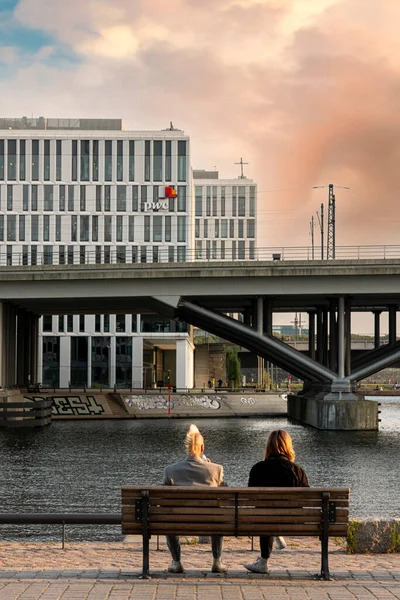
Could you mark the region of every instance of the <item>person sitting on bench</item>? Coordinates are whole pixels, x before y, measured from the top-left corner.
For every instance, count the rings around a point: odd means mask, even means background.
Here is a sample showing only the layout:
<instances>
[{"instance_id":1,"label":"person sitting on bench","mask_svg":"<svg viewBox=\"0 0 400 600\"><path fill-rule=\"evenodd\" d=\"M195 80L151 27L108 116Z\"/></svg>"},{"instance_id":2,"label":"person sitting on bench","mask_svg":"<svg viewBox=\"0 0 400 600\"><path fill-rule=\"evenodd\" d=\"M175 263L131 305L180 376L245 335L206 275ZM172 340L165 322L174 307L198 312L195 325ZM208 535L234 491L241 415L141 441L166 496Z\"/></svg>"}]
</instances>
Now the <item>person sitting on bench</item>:
<instances>
[{"instance_id":1,"label":"person sitting on bench","mask_svg":"<svg viewBox=\"0 0 400 600\"><path fill-rule=\"evenodd\" d=\"M191 426L186 436L184 447L187 453L186 459L166 467L164 472L163 485L182 486L213 487L217 487L225 485L224 480L224 474L222 465L211 462L204 457L204 441L203 437L196 427ZM181 561L181 550L179 536L166 536L167 542L172 558L172 562L168 569L169 572L176 573L182 573L184 570ZM221 573L227 570L221 561L223 537L219 535L211 535L211 542L213 557L212 572Z\"/></svg>"},{"instance_id":2,"label":"person sitting on bench","mask_svg":"<svg viewBox=\"0 0 400 600\"><path fill-rule=\"evenodd\" d=\"M275 430L269 436L266 446L264 460L257 463L253 466L250 472L248 486L251 487L309 487L308 479L305 472L301 467L294 463L295 455L291 437L285 430ZM245 568L252 572L261 573L268 573L267 562L271 555L274 538L270 536L260 536L260 544L261 556L253 563L244 564Z\"/></svg>"}]
</instances>

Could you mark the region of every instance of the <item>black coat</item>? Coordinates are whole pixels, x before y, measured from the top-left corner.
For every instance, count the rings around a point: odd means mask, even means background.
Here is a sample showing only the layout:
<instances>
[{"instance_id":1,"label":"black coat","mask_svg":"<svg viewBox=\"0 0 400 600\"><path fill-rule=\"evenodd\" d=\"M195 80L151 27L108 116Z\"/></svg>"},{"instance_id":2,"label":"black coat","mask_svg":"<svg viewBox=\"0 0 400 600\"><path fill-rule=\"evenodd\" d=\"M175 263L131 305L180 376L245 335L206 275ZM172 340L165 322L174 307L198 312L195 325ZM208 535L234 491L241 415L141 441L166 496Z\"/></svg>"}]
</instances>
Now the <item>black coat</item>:
<instances>
[{"instance_id":1,"label":"black coat","mask_svg":"<svg viewBox=\"0 0 400 600\"><path fill-rule=\"evenodd\" d=\"M282 455L274 455L266 459L255 464L252 468L249 475L248 487L309 487L308 479L304 470L299 466Z\"/></svg>"}]
</instances>

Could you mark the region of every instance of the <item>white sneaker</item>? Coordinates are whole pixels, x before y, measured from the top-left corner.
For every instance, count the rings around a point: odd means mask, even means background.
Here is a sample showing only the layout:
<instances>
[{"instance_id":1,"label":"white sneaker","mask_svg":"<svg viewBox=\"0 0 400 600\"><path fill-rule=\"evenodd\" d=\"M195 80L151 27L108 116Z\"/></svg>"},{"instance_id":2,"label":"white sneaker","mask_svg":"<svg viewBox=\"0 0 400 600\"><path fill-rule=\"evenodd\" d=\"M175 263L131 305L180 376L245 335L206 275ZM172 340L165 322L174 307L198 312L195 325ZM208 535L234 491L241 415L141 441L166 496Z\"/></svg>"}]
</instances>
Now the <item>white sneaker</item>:
<instances>
[{"instance_id":1,"label":"white sneaker","mask_svg":"<svg viewBox=\"0 0 400 600\"><path fill-rule=\"evenodd\" d=\"M263 558L259 556L254 563L252 563L244 564L244 567L250 571L257 573L267 573L269 572L267 566L267 560Z\"/></svg>"},{"instance_id":2,"label":"white sneaker","mask_svg":"<svg viewBox=\"0 0 400 600\"><path fill-rule=\"evenodd\" d=\"M227 567L222 563L220 558L218 559L214 559L213 562L212 568L212 572L217 573L223 573L227 571Z\"/></svg>"},{"instance_id":3,"label":"white sneaker","mask_svg":"<svg viewBox=\"0 0 400 600\"><path fill-rule=\"evenodd\" d=\"M184 571L181 561L174 561L174 559L168 568L168 572L173 573L183 573Z\"/></svg>"},{"instance_id":4,"label":"white sneaker","mask_svg":"<svg viewBox=\"0 0 400 600\"><path fill-rule=\"evenodd\" d=\"M287 546L287 544L284 538L284 537L279 536L281 537L274 537L275 548L278 550L282 550L286 548Z\"/></svg>"}]
</instances>

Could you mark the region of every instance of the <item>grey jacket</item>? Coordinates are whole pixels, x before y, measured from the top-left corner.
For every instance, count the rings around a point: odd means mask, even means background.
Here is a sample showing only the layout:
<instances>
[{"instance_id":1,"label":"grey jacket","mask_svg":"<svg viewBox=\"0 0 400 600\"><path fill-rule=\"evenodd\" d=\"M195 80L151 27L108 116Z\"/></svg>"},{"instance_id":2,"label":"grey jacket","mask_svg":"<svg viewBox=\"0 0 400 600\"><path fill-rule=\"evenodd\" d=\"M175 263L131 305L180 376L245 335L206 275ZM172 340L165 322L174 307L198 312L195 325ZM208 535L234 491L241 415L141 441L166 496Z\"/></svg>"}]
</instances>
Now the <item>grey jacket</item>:
<instances>
[{"instance_id":1,"label":"grey jacket","mask_svg":"<svg viewBox=\"0 0 400 600\"><path fill-rule=\"evenodd\" d=\"M182 486L210 487L217 487L225 485L223 469L222 465L202 460L200 457L189 456L184 460L173 464L166 467L164 472L163 485Z\"/></svg>"}]
</instances>

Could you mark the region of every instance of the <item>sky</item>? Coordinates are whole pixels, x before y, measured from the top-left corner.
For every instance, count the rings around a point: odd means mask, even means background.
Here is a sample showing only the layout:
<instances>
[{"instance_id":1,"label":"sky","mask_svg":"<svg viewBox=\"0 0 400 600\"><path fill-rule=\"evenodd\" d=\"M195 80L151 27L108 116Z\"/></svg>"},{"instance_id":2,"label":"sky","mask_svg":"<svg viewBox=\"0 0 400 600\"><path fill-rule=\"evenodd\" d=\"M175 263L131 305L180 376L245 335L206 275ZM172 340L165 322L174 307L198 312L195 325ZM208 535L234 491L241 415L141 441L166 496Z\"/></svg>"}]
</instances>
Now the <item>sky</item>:
<instances>
[{"instance_id":1,"label":"sky","mask_svg":"<svg viewBox=\"0 0 400 600\"><path fill-rule=\"evenodd\" d=\"M127 129L163 129L171 122L191 136L193 167L219 170L221 177L237 177L240 157L247 163L245 174L258 182L258 246L311 246L310 221L328 197L328 189L314 188L332 183L336 186L336 246L398 244L400 223L398 192L400 180L400 39L398 32L400 1L391 0L0 0L0 116L93 117L122 117ZM315 243L319 248L319 228L315 228Z\"/></svg>"}]
</instances>

